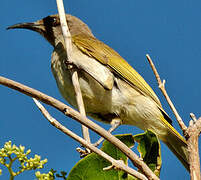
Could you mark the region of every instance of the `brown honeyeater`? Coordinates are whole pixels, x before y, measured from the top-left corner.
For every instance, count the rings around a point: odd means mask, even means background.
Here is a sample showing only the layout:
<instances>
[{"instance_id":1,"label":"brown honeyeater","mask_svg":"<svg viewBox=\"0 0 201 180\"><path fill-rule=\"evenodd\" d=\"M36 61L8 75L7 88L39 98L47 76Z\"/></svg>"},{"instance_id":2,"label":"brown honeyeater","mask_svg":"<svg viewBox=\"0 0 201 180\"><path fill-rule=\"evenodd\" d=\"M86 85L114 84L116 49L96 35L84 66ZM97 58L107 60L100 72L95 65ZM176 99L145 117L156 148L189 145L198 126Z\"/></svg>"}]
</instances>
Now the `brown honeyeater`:
<instances>
[{"instance_id":1,"label":"brown honeyeater","mask_svg":"<svg viewBox=\"0 0 201 180\"><path fill-rule=\"evenodd\" d=\"M86 24L76 17L71 15L66 15L67 22L72 38L72 51L71 60L75 66L78 72L80 86L87 115L88 115L95 119L103 122L110 123L115 119L119 119L122 124L132 125L144 130L152 130L169 148L177 157L188 171L189 169L187 146L185 139L175 130L171 124L171 120L165 111L164 111L158 98L152 89L140 75L114 50L96 38ZM73 106L77 108L77 106L74 89L71 78L71 74L67 66L66 61L67 58L65 48L59 17L58 15L51 15L32 23L24 23L18 24L8 27L8 29L23 28L37 32L43 36L54 48L51 60L51 68L58 87L63 97Z\"/></svg>"}]
</instances>

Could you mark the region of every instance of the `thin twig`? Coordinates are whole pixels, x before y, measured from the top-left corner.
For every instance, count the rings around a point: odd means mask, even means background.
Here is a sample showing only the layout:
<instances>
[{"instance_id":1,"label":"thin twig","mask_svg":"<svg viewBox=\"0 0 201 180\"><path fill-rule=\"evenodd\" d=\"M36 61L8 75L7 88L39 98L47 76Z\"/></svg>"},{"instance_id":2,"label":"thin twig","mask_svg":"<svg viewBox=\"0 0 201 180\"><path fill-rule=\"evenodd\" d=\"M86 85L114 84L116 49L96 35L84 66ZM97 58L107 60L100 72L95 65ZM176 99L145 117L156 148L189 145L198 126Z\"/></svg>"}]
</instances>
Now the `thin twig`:
<instances>
[{"instance_id":1,"label":"thin twig","mask_svg":"<svg viewBox=\"0 0 201 180\"><path fill-rule=\"evenodd\" d=\"M68 27L67 24L65 12L63 2L62 0L56 0L58 9L58 12L60 20L60 24L62 29L62 33L63 35L66 48L67 54L67 60L71 60L70 59L72 52L72 44L71 35Z\"/></svg>"},{"instance_id":2,"label":"thin twig","mask_svg":"<svg viewBox=\"0 0 201 180\"><path fill-rule=\"evenodd\" d=\"M71 36L67 23L66 18L63 2L62 0L56 0L58 9L59 16L60 18L60 22L64 39L67 55L67 62L72 62L71 59L73 51ZM83 100L82 96L78 79L78 75L76 70L70 69L72 77L72 81L74 86L78 108L80 112L83 116L86 116ZM88 129L87 127L82 125L83 137L89 142L90 142L90 138Z\"/></svg>"},{"instance_id":3,"label":"thin twig","mask_svg":"<svg viewBox=\"0 0 201 180\"><path fill-rule=\"evenodd\" d=\"M74 87L76 93L77 91L76 96L76 98L78 106L78 109L80 113L84 116L86 116L85 108L84 105L82 97L82 95L78 79L78 76L77 71L76 71L73 69L71 70L72 74L72 80ZM90 138L88 128L86 126L82 125L82 130L84 139L89 142L90 142Z\"/></svg>"},{"instance_id":4,"label":"thin twig","mask_svg":"<svg viewBox=\"0 0 201 180\"><path fill-rule=\"evenodd\" d=\"M180 128L182 129L184 136L185 134L185 130L186 132L187 128L182 119L178 113L169 96L167 93L166 89L165 88L165 80L162 81L164 82L162 82L155 66L150 56L147 54L146 56L153 71L155 76L158 83L159 88L163 94L167 101L175 116L179 125L180 125Z\"/></svg>"},{"instance_id":5,"label":"thin twig","mask_svg":"<svg viewBox=\"0 0 201 180\"><path fill-rule=\"evenodd\" d=\"M40 110L46 119L54 126L65 134L69 136L83 145L88 148L92 151L99 155L110 162L111 162L115 169L119 169L122 170L135 177L142 180L148 180L144 175L133 169L129 167L123 163L120 163L119 160L116 160L101 150L97 148L90 143L85 140L74 133L61 124L54 118L53 118L40 102L34 98L33 99L37 106Z\"/></svg>"},{"instance_id":6,"label":"thin twig","mask_svg":"<svg viewBox=\"0 0 201 180\"><path fill-rule=\"evenodd\" d=\"M83 124L106 139L114 145L124 153L131 161L135 166L141 170L141 171L148 179L153 180L159 180L159 179L150 169L143 161L143 160L138 157L134 152L118 139L114 136L107 132L106 130L99 126L95 123L84 116L83 116L78 112L61 102L52 97L49 96L41 92L29 87L14 81L1 76L0 77L0 84L16 90L22 93L35 98L45 103L54 107L63 113L67 116Z\"/></svg>"},{"instance_id":7,"label":"thin twig","mask_svg":"<svg viewBox=\"0 0 201 180\"><path fill-rule=\"evenodd\" d=\"M107 131L111 133L117 128L121 125L121 121L118 117L117 119L113 119L111 123L110 124L112 125L110 129ZM97 146L101 145L100 144L104 139L102 136L98 141L93 144L93 145L97 147Z\"/></svg>"}]
</instances>

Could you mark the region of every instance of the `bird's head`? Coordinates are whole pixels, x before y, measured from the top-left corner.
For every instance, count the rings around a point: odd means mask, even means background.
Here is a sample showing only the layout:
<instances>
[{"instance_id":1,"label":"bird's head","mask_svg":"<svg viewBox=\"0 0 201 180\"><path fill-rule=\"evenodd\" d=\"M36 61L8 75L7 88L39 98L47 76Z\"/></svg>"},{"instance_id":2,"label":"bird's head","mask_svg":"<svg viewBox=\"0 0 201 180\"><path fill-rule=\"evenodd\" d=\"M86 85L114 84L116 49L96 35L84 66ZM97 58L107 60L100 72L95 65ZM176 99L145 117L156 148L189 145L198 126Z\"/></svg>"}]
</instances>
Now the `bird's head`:
<instances>
[{"instance_id":1,"label":"bird's head","mask_svg":"<svg viewBox=\"0 0 201 180\"><path fill-rule=\"evenodd\" d=\"M6 29L15 29L19 28L24 29L28 29L37 32L47 39L50 43L51 45L56 46L57 43L61 41L63 41L62 30L61 31L60 20L58 14L54 15L51 15L44 18L35 22L27 23L21 23L10 26ZM83 34L91 36L93 36L92 32L91 31L87 25L78 18L74 16L67 14L66 16L67 22L71 35L71 36L79 34Z\"/></svg>"}]
</instances>

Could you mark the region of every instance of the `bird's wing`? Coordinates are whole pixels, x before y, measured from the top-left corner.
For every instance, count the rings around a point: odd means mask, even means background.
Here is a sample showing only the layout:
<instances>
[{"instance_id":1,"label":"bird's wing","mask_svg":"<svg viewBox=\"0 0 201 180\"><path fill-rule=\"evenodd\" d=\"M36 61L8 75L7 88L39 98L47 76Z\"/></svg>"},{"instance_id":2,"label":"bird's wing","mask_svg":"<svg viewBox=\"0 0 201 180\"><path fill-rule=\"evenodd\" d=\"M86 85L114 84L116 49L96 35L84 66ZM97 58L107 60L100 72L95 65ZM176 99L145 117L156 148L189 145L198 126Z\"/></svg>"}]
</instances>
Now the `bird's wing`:
<instances>
[{"instance_id":1,"label":"bird's wing","mask_svg":"<svg viewBox=\"0 0 201 180\"><path fill-rule=\"evenodd\" d=\"M84 35L76 35L72 37L74 44L84 53L89 56L94 58L100 62L101 63L108 66L111 70L119 76L121 77L142 94L149 97L155 101L160 108L162 108L159 99L151 88L141 76L141 75L134 70L118 53L108 46L102 42L93 37L88 36Z\"/></svg>"},{"instance_id":2,"label":"bird's wing","mask_svg":"<svg viewBox=\"0 0 201 180\"><path fill-rule=\"evenodd\" d=\"M93 58L91 58L88 56L83 55L81 51L74 51L73 56L73 58L71 58L73 64L74 63L78 69L82 70L92 77L102 86L107 90L111 90L113 88L114 80L114 76L112 72L105 66L100 65L100 63ZM52 52L51 63L52 69L56 69L52 67L54 67L56 63L54 62L58 62L63 63L66 59L66 51L63 45L63 43L59 42L55 47L53 53ZM81 60L80 62L80 58L81 56ZM56 78L58 76L57 74Z\"/></svg>"}]
</instances>

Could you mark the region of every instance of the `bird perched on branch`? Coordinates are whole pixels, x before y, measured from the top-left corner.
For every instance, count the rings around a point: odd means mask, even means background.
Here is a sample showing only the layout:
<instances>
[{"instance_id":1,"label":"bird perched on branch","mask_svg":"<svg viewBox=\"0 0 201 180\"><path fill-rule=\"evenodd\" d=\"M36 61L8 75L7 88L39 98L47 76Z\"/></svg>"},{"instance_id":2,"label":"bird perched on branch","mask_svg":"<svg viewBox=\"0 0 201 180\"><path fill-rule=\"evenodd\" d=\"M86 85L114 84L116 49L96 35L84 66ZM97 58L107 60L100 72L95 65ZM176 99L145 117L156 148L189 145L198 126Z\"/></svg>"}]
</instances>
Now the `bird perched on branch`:
<instances>
[{"instance_id":1,"label":"bird perched on branch","mask_svg":"<svg viewBox=\"0 0 201 180\"><path fill-rule=\"evenodd\" d=\"M143 130L151 130L157 135L159 139L163 141L182 163L189 171L189 168L187 146L185 139L175 130L171 124L171 120L162 107L158 98L152 89L138 73L114 50L96 38L92 33L88 26L78 18L71 15L66 15L67 22L72 38L72 50L71 59L70 59L78 72L80 86L83 98L85 109L87 114L95 119L103 122L110 123L116 120L122 124L126 124L136 126ZM71 74L68 67L64 41L58 15L51 15L32 23L24 23L18 24L8 27L8 29L23 28L37 32L43 36L54 48L52 55L51 64L52 71L57 83L58 88L63 96L72 106L77 107L74 88L72 84Z\"/></svg>"}]
</instances>

